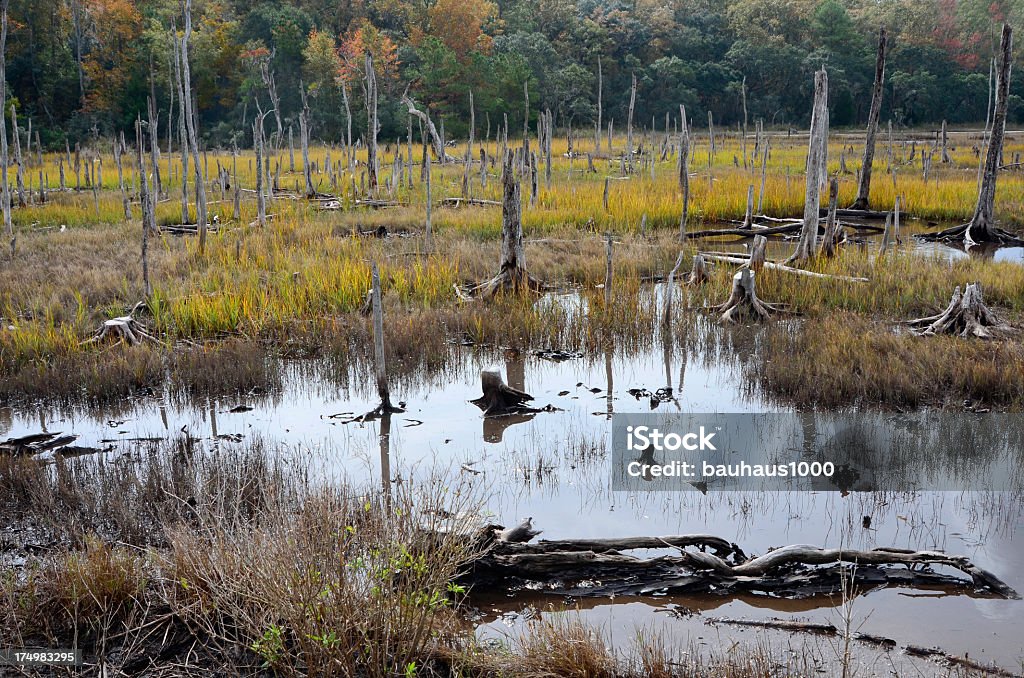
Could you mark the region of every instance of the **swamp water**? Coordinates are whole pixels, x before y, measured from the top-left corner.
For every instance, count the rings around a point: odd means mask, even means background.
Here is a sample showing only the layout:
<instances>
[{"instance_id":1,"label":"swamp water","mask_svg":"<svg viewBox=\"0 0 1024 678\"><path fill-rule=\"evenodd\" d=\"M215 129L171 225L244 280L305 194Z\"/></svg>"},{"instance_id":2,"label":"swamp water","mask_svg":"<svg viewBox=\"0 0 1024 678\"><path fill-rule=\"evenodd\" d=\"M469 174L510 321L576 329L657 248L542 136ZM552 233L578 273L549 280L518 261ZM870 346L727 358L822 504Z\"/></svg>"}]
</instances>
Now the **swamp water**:
<instances>
[{"instance_id":1,"label":"swamp water","mask_svg":"<svg viewBox=\"0 0 1024 678\"><path fill-rule=\"evenodd\" d=\"M213 449L260 437L284 453L321 459L325 475L389 483L443 469L482 487L493 521L510 525L529 515L547 539L709 533L737 543L749 554L799 542L827 547L940 549L967 557L1024 592L1024 522L1021 493L788 491L780 492L620 492L611 490L611 414L629 412L738 413L788 411L753 387L743 362L756 359L757 330L726 330L699 318L667 347L655 339L650 346L553 360L533 354L455 345L446 367L433 374L392 380L392 398L405 403L406 411L393 416L383 445L379 421L349 421L377 405L372 379L362 368L328 378L308 363L286 363L280 391L268 395L176 402L158 396L111 408L57 410L42 406L0 410L0 439L50 430L80 436L75 444L100 448L96 463L113 463L146 450L148 439L170 439L184 431ZM567 599L535 590L511 596L475 592L473 621L481 638L505 641L536 616L571 609L602 631L614 647L628 649L641 629L684 651L719 653L768 646L778 656L804 656L809 645L821 659L820 672L834 673L840 640L709 623L707 617L802 620L843 625L841 599L821 596L793 600L758 595ZM861 593L853 602L852 629L893 639L900 645L937 646L949 653L1019 671L1024 661L1024 603L943 591L888 588ZM510 384L534 395L536 406L553 405L555 411L486 420L469 400L480 395L479 369L497 364ZM853 652L861 675L890 675L893 668L923 676L939 671L939 665L854 642ZM907 460L950 474L971 474L954 449L933 458ZM564 305L568 312L585 312L585 300L577 294L549 295L541 303Z\"/></svg>"}]
</instances>

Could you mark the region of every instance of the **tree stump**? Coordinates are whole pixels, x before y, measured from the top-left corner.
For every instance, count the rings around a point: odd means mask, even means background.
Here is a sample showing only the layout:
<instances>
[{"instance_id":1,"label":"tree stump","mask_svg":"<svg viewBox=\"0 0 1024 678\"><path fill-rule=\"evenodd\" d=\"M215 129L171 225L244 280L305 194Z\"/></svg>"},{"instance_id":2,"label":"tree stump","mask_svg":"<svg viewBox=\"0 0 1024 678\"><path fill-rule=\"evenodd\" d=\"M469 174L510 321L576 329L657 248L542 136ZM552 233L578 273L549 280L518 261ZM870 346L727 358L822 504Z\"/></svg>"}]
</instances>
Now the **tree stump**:
<instances>
[{"instance_id":1,"label":"tree stump","mask_svg":"<svg viewBox=\"0 0 1024 678\"><path fill-rule=\"evenodd\" d=\"M506 384L502 378L500 370L496 367L483 369L480 374L481 382L482 396L469 402L480 408L485 416L496 416L539 411L531 407L524 404L534 399L532 395L511 387Z\"/></svg>"},{"instance_id":2,"label":"tree stump","mask_svg":"<svg viewBox=\"0 0 1024 678\"><path fill-rule=\"evenodd\" d=\"M149 333L147 328L133 318L133 314L146 304L140 301L128 315L110 319L104 322L92 337L81 344L85 345L111 339L121 342L125 342L133 346L148 340L158 344L158 340Z\"/></svg>"},{"instance_id":3,"label":"tree stump","mask_svg":"<svg viewBox=\"0 0 1024 678\"><path fill-rule=\"evenodd\" d=\"M709 277L707 272L706 261L703 255L699 254L694 256L691 270L686 279L687 285L698 285L707 282Z\"/></svg>"},{"instance_id":4,"label":"tree stump","mask_svg":"<svg viewBox=\"0 0 1024 678\"><path fill-rule=\"evenodd\" d=\"M910 320L907 324L914 328L916 333L923 336L927 335L950 334L965 337L973 336L985 339L992 338L1010 332L1013 328L997 317L983 302L980 282L967 284L962 294L959 286L955 289L950 302L945 310L936 315Z\"/></svg>"},{"instance_id":5,"label":"tree stump","mask_svg":"<svg viewBox=\"0 0 1024 678\"><path fill-rule=\"evenodd\" d=\"M756 321L769 319L772 315L783 311L780 306L764 302L757 297L755 285L755 272L749 268L743 268L733 276L732 290L729 298L725 303L712 308L722 313L720 320L723 323L735 323L745 318L749 318Z\"/></svg>"}]
</instances>

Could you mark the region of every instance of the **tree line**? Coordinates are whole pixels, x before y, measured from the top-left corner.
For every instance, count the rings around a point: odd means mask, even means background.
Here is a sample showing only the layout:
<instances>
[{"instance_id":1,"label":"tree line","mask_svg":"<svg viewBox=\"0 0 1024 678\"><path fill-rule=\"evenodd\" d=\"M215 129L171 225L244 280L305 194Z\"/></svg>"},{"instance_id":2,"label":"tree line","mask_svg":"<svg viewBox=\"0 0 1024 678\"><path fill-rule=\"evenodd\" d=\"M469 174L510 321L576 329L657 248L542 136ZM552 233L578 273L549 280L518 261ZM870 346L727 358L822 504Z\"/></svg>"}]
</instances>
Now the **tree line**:
<instances>
[{"instance_id":1,"label":"tree line","mask_svg":"<svg viewBox=\"0 0 1024 678\"><path fill-rule=\"evenodd\" d=\"M661 128L682 103L695 121L712 115L717 125L732 127L746 120L777 126L807 126L815 71L825 65L829 73L829 115L832 126L860 126L867 120L875 60L875 37L881 25L889 30L890 46L881 119L904 125L984 123L990 107L991 66L1002 22L1016 23L1024 14L1024 0L447 0L196 0L193 6L192 87L204 145L251 145L256 109L270 112L268 124L298 131L305 94L310 137L324 139L361 137L366 127L364 58L369 52L376 67L381 140L406 137L408 110L401 100L406 91L452 139L468 136L471 91L478 139L501 128L522 129L525 113L533 130L541 111L551 110L556 127L592 137L600 102L602 123L624 129L632 79L637 78L636 125ZM11 0L7 56L7 110L32 119L45 147L56 148L129 129L151 95L161 111L160 126L176 125L173 34L183 30L180 0ZM1009 120L1024 118L1024 91L1016 82L1010 94Z\"/></svg>"}]
</instances>

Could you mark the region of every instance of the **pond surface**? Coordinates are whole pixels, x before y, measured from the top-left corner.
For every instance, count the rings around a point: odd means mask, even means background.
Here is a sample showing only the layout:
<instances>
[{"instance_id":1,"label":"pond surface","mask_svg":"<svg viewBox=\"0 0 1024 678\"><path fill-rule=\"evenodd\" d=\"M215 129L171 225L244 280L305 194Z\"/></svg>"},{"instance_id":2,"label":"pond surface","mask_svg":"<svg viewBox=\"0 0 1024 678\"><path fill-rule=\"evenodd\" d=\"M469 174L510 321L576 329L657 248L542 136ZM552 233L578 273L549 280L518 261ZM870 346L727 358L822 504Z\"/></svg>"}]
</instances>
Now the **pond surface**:
<instances>
[{"instance_id":1,"label":"pond surface","mask_svg":"<svg viewBox=\"0 0 1024 678\"><path fill-rule=\"evenodd\" d=\"M512 351L453 346L450 368L393 384L393 399L406 402L406 412L392 417L386 446L381 444L380 421L344 423L377 405L371 378L359 369L329 377L309 364L287 364L281 392L270 395L174 403L154 397L107 409L57 410L42 406L0 411L0 438L46 431L78 434L77 444L107 450L94 458L102 463L145 446L144 440L173 438L182 431L230 447L260 437L289 453L325 459L325 471L358 480L409 477L440 466L485 487L494 521L508 525L530 515L545 539L711 533L738 544L749 554L793 543L860 548L879 546L942 550L966 556L1024 592L1024 526L1020 494L922 491L910 493L841 492L616 492L611 490L610 413L663 411L721 413L786 411L757 392L744 377L743 361L755 359L756 337L734 334L698 320L686 339L629 353L616 351L555 361ZM764 596L681 596L567 601L535 592L512 597L476 595L478 633L484 638L503 638L549 607L574 609L606 632L615 646L628 646L640 627L661 632L668 642L687 649L725 651L737 641L792 645L827 642L783 633L704 623L707 617L797 619L841 623L837 599L786 600ZM926 645L1019 671L1024 660L1024 602L891 588L863 593L853 604L854 625L862 632L888 637L900 644ZM510 384L534 395L537 406L552 405L557 411L486 420L469 400L480 395L478 370L496 363ZM866 674L888 675L891 667L908 661L902 654L857 649ZM544 303L564 304L583 313L579 296L550 296ZM654 403L636 389L653 392L670 386L673 398ZM921 458L921 466L955 462ZM870 529L863 527L862 516L872 517Z\"/></svg>"}]
</instances>

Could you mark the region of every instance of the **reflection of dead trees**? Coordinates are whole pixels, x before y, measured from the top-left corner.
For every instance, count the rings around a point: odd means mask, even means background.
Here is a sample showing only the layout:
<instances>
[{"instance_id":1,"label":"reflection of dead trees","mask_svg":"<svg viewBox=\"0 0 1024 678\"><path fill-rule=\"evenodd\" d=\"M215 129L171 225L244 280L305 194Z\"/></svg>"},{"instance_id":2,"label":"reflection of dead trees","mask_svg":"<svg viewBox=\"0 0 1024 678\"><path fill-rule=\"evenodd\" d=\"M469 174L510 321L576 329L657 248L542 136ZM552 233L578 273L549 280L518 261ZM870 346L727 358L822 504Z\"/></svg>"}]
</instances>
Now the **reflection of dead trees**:
<instances>
[{"instance_id":1,"label":"reflection of dead trees","mask_svg":"<svg viewBox=\"0 0 1024 678\"><path fill-rule=\"evenodd\" d=\"M521 214L521 193L520 184L516 176L517 156L521 151L506 151L503 162L502 182L503 188L502 213L502 232L501 255L499 273L490 280L471 287L464 292L459 290L460 297L467 298L474 297L487 299L504 294L535 293L542 289L542 284L531 276L526 269Z\"/></svg>"},{"instance_id":2,"label":"reflection of dead trees","mask_svg":"<svg viewBox=\"0 0 1024 678\"><path fill-rule=\"evenodd\" d=\"M757 297L755 283L755 272L749 268L743 268L733 276L733 282L730 296L727 301L720 305L713 307L714 311L722 313L720 321L724 323L734 323L746 319L757 321L769 319L772 315L785 311L782 306L765 302Z\"/></svg>"},{"instance_id":3,"label":"reflection of dead trees","mask_svg":"<svg viewBox=\"0 0 1024 678\"><path fill-rule=\"evenodd\" d=\"M935 315L911 320L907 324L915 328L919 335L951 334L966 337L992 338L1013 331L1011 327L996 316L983 302L980 283L967 284L962 293L959 286L955 290L948 306L943 312Z\"/></svg>"}]
</instances>

